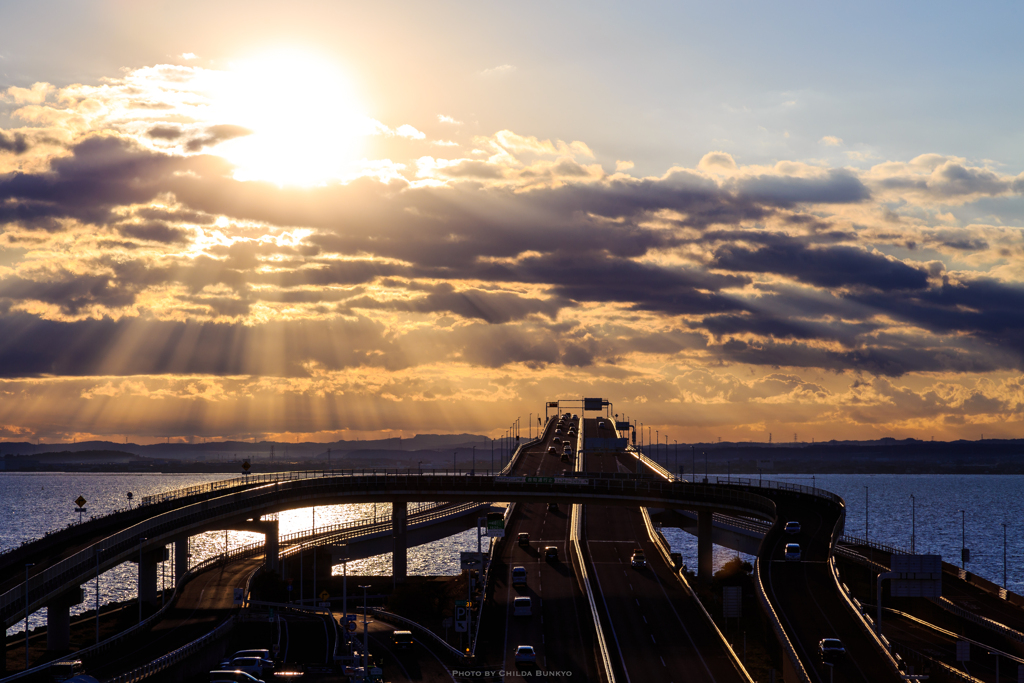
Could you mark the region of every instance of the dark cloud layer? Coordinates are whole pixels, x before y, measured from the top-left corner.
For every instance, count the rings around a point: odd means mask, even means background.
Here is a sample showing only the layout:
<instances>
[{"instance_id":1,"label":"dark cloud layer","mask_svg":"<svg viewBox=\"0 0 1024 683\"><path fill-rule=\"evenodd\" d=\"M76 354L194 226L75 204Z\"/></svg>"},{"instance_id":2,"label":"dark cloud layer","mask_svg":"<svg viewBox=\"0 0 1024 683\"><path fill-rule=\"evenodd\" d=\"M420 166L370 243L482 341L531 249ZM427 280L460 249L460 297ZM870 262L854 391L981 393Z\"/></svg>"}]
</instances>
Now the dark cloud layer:
<instances>
[{"instance_id":1,"label":"dark cloud layer","mask_svg":"<svg viewBox=\"0 0 1024 683\"><path fill-rule=\"evenodd\" d=\"M942 280L944 268L903 262L877 251L853 228L811 213L810 206L866 203L872 196L860 179L843 169L812 178L766 175L720 183L696 172L676 170L662 178L615 178L522 192L465 182L441 189L368 179L316 188L288 188L231 179L224 161L205 155L185 157L140 148L113 136L93 136L79 143L42 174L14 173L0 177L0 223L58 232L69 218L107 228L123 237L125 245L181 247L218 216L270 225L270 230L309 229L312 234L293 242L257 238L210 244L203 253L160 262L102 255L87 262L91 272L54 269L47 275L10 275L0 282L4 311L30 301L44 302L71 316L135 306L147 287L179 286L187 316L235 318L233 323L173 323L143 318L55 323L16 313L3 318L7 339L1 360L8 375L123 373L299 374L307 361L335 368L358 366L403 367L425 348L433 360L457 358L492 368L511 363L584 367L630 352L673 354L685 346L731 362L861 371L886 375L933 371L972 372L1022 366L1024 359L1024 288L981 277ZM591 325L569 340L553 327L588 304L609 304L643 324L653 319L676 333L648 330L635 342L611 342ZM463 324L415 347L397 345L376 317L389 314L455 316ZM256 325L244 320L259 302L317 306L315 314L347 316L331 333L345 347L311 341L332 324L298 321ZM956 194L1000 192L995 176L947 164L929 181L931 190ZM186 144L194 151L250 132L235 126L212 126ZM451 177L496 179L499 166L466 161L445 171ZM111 338L139 351L114 362L93 344L112 349ZM298 350L286 359L252 361L277 344ZM152 139L185 139L181 129L157 126L147 132ZM985 241L949 237L950 249L985 248ZM173 208L146 206L158 197L174 199ZM892 320L912 333L889 335Z\"/></svg>"}]
</instances>

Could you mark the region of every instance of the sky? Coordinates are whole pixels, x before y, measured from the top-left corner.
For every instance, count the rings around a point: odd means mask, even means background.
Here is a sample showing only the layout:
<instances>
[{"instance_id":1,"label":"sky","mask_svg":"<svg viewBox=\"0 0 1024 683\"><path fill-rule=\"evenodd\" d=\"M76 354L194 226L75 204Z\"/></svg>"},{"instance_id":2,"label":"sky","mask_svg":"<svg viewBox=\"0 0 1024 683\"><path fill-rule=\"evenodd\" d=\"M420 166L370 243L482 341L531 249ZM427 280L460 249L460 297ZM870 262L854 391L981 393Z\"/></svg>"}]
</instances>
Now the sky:
<instances>
[{"instance_id":1,"label":"sky","mask_svg":"<svg viewBox=\"0 0 1024 683\"><path fill-rule=\"evenodd\" d=\"M619 413L677 442L913 438L938 440L1024 437L1024 175L1022 6L1015 3L867 2L854 5L660 2L458 3L56 1L0 2L0 439L32 441L254 439L321 441L450 432L502 435L518 417L524 434L548 401L601 396Z\"/></svg>"}]
</instances>

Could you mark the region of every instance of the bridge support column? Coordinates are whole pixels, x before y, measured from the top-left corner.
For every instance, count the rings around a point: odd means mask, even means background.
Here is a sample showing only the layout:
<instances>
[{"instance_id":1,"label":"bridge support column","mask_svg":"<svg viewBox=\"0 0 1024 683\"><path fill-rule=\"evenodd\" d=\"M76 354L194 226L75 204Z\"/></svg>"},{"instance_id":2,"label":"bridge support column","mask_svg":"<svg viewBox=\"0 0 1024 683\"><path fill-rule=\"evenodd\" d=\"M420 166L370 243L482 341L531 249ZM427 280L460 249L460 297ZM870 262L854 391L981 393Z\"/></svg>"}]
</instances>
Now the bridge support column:
<instances>
[{"instance_id":1,"label":"bridge support column","mask_svg":"<svg viewBox=\"0 0 1024 683\"><path fill-rule=\"evenodd\" d=\"M135 558L134 563L139 564L138 575L138 593L143 603L155 604L157 596L157 579L159 563L168 559L169 555L166 547L162 547L142 553L141 562Z\"/></svg>"},{"instance_id":2,"label":"bridge support column","mask_svg":"<svg viewBox=\"0 0 1024 683\"><path fill-rule=\"evenodd\" d=\"M190 536L184 535L174 540L174 552L175 582L177 584L188 570L190 553Z\"/></svg>"},{"instance_id":3,"label":"bridge support column","mask_svg":"<svg viewBox=\"0 0 1024 683\"><path fill-rule=\"evenodd\" d=\"M279 522L276 520L261 523L265 536L265 565L268 569L276 572L280 572L279 530Z\"/></svg>"},{"instance_id":4,"label":"bridge support column","mask_svg":"<svg viewBox=\"0 0 1024 683\"><path fill-rule=\"evenodd\" d=\"M698 511L697 539L698 551L698 581L711 582L713 575L713 517L711 511Z\"/></svg>"},{"instance_id":5,"label":"bridge support column","mask_svg":"<svg viewBox=\"0 0 1024 683\"><path fill-rule=\"evenodd\" d=\"M47 603L47 650L54 653L66 653L70 647L70 607L83 603L84 597L84 590L79 587L70 590Z\"/></svg>"},{"instance_id":6,"label":"bridge support column","mask_svg":"<svg viewBox=\"0 0 1024 683\"><path fill-rule=\"evenodd\" d=\"M392 507L393 545L393 577L394 583L404 583L407 577L407 528L408 506L406 502L393 502Z\"/></svg>"}]
</instances>

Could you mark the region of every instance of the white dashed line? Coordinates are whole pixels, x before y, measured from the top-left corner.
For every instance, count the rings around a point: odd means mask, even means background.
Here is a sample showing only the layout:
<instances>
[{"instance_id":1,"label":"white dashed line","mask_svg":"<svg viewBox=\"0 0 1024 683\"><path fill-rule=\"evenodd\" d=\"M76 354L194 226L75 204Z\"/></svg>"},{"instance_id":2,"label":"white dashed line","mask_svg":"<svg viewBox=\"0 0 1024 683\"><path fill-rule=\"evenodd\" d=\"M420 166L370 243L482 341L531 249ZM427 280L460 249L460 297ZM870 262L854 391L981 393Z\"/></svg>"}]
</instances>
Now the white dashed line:
<instances>
[{"instance_id":1,"label":"white dashed line","mask_svg":"<svg viewBox=\"0 0 1024 683\"><path fill-rule=\"evenodd\" d=\"M660 657L662 665L667 667L666 663L665 662L663 657Z\"/></svg>"},{"instance_id":2,"label":"white dashed line","mask_svg":"<svg viewBox=\"0 0 1024 683\"><path fill-rule=\"evenodd\" d=\"M642 615L642 617L646 625L648 623L645 616Z\"/></svg>"},{"instance_id":3,"label":"white dashed line","mask_svg":"<svg viewBox=\"0 0 1024 683\"><path fill-rule=\"evenodd\" d=\"M656 643L656 641L652 633L651 636L652 642Z\"/></svg>"}]
</instances>

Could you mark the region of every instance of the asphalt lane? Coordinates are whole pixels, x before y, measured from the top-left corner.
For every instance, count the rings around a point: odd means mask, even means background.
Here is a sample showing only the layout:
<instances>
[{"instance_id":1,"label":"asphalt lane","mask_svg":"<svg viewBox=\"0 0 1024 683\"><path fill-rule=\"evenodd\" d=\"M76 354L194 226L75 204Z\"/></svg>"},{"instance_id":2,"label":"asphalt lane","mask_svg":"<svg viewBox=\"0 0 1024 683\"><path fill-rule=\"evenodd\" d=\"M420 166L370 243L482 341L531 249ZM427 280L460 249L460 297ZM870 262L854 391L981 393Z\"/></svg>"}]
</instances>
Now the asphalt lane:
<instances>
[{"instance_id":1,"label":"asphalt lane","mask_svg":"<svg viewBox=\"0 0 1024 683\"><path fill-rule=\"evenodd\" d=\"M613 656L621 660L627 682L711 683L740 682L744 679L734 667L724 645L709 626L699 606L682 587L650 541L639 509L587 505L585 512L586 538L595 573L594 582L601 594L597 599L607 612L612 632L606 635ZM635 472L635 457L587 454L587 470L598 472ZM638 548L644 550L649 565L644 569L631 567L632 552ZM587 435L598 434L597 427L588 420Z\"/></svg>"},{"instance_id":2,"label":"asphalt lane","mask_svg":"<svg viewBox=\"0 0 1024 683\"><path fill-rule=\"evenodd\" d=\"M840 514L839 510L812 497L788 494L775 496L779 518L762 543L758 561L762 566L766 592L811 679L817 683L841 683L854 682L877 683L900 680L892 670L871 637L840 595L827 562L830 550L831 535ZM817 643L825 637L840 638L847 652L846 658L836 664L832 672L822 663L817 652ZM799 543L803 558L799 561L786 561L783 556L786 543ZM786 521L800 521L802 529L798 535L787 534L782 530Z\"/></svg>"},{"instance_id":3,"label":"asphalt lane","mask_svg":"<svg viewBox=\"0 0 1024 683\"><path fill-rule=\"evenodd\" d=\"M517 504L512 521L505 531L506 539L492 569L494 582L493 603L487 606L477 652L480 664L509 672L538 674L532 667L518 667L513 659L517 645L533 645L537 654L536 668L546 672L559 672L576 680L598 680L590 631L590 614L574 576L568 553L569 509L565 504L553 510L543 503L533 504ZM561 455L567 433L555 434L558 425L553 421L546 426L541 443L523 453L512 474L519 476L558 476L564 470L571 470L574 464L562 462ZM515 597L531 597L531 616L514 616L513 603ZM511 571L513 566L524 566L527 571L527 586L512 586ZM558 559L553 562L544 559L545 546L557 547ZM519 545L517 539L520 532L529 534L529 545ZM570 444L576 451L576 438L570 438ZM547 452L549 447L555 448L554 455ZM556 435L561 443L553 442Z\"/></svg>"}]
</instances>

